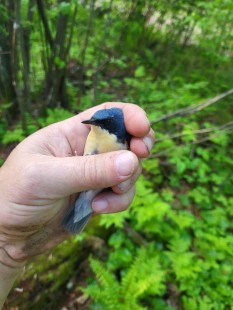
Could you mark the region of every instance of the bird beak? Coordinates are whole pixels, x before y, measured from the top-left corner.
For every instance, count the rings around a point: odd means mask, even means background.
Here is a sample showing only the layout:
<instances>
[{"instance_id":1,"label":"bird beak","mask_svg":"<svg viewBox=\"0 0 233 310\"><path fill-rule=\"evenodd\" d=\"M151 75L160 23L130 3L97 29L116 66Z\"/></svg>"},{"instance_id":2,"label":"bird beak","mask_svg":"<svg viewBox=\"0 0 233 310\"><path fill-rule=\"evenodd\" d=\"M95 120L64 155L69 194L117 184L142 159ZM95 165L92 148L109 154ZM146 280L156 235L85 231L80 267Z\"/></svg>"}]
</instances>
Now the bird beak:
<instances>
[{"instance_id":1,"label":"bird beak","mask_svg":"<svg viewBox=\"0 0 233 310\"><path fill-rule=\"evenodd\" d=\"M82 121L83 124L90 124L95 125L96 124L96 120L94 118L90 118L92 119Z\"/></svg>"}]
</instances>

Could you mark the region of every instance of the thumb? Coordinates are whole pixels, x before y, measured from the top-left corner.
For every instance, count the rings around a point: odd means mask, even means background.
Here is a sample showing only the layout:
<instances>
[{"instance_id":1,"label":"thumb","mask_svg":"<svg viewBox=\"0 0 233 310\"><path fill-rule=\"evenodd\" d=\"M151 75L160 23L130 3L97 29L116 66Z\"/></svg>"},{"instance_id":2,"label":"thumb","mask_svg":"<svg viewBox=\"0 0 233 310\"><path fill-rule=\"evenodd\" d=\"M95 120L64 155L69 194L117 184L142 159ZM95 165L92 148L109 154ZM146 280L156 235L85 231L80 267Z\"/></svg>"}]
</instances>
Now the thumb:
<instances>
[{"instance_id":1,"label":"thumb","mask_svg":"<svg viewBox=\"0 0 233 310\"><path fill-rule=\"evenodd\" d=\"M48 191L49 196L53 196L62 197L76 193L92 189L98 189L111 187L122 182L123 181L128 179L137 171L139 163L137 156L133 153L129 151L118 151L116 152L111 152L102 154L86 156L78 156L63 158L53 158L49 160L48 167L44 167L43 169L39 169L40 173L44 173L43 178L44 184L43 189Z\"/></svg>"}]
</instances>

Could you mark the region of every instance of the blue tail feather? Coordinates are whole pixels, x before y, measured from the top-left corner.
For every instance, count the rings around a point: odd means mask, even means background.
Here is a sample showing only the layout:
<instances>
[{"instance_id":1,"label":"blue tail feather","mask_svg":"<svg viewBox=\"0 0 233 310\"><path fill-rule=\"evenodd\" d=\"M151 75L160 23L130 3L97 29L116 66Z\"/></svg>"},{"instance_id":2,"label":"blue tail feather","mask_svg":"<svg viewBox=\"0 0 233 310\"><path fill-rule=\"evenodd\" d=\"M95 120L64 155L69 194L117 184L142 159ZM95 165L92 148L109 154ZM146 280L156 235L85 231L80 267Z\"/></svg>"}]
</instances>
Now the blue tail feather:
<instances>
[{"instance_id":1,"label":"blue tail feather","mask_svg":"<svg viewBox=\"0 0 233 310\"><path fill-rule=\"evenodd\" d=\"M64 226L66 230L72 234L77 234L81 232L85 227L91 217L93 213L92 207L91 206L93 198L97 195L100 190L89 190L91 191L82 192L79 196L75 203L75 206L71 208L70 212L66 215L63 221L63 226Z\"/></svg>"}]
</instances>

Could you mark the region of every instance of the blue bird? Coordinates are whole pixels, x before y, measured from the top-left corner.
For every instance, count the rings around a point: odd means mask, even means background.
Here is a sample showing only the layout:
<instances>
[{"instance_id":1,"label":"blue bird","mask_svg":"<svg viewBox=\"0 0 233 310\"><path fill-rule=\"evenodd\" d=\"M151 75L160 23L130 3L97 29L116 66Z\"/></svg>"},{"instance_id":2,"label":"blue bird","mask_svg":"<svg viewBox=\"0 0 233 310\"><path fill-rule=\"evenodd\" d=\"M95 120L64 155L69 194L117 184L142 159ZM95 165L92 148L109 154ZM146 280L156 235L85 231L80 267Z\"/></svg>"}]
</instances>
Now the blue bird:
<instances>
[{"instance_id":1,"label":"blue bird","mask_svg":"<svg viewBox=\"0 0 233 310\"><path fill-rule=\"evenodd\" d=\"M128 149L131 136L126 130L124 122L123 110L119 108L112 108L110 109L105 109L97 111L92 117L91 119L83 121L82 123L91 125L91 129L87 138L84 151L84 155L92 155L114 151ZM91 207L94 197L104 189L88 190L81 193L76 201L74 206L65 217L63 221L63 224L66 230L73 234L77 234L82 231L93 213L92 207Z\"/></svg>"}]
</instances>

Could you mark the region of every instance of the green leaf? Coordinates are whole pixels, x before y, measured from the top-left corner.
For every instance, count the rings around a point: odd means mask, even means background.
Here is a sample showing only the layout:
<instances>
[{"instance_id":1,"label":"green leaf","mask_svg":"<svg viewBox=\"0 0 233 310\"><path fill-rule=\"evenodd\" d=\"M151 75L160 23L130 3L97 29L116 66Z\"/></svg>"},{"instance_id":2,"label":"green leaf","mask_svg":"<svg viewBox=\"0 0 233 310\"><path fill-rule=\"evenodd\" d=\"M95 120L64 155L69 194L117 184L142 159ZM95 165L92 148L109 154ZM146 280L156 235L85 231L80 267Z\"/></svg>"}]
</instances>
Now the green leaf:
<instances>
[{"instance_id":1,"label":"green leaf","mask_svg":"<svg viewBox=\"0 0 233 310\"><path fill-rule=\"evenodd\" d=\"M22 128L17 128L11 131L10 130L6 131L4 135L3 134L2 143L6 145L7 144L14 142L20 142L25 138L25 134Z\"/></svg>"},{"instance_id":2,"label":"green leaf","mask_svg":"<svg viewBox=\"0 0 233 310\"><path fill-rule=\"evenodd\" d=\"M135 70L134 74L136 78L141 78L145 76L145 70L144 66L140 66Z\"/></svg>"}]
</instances>

